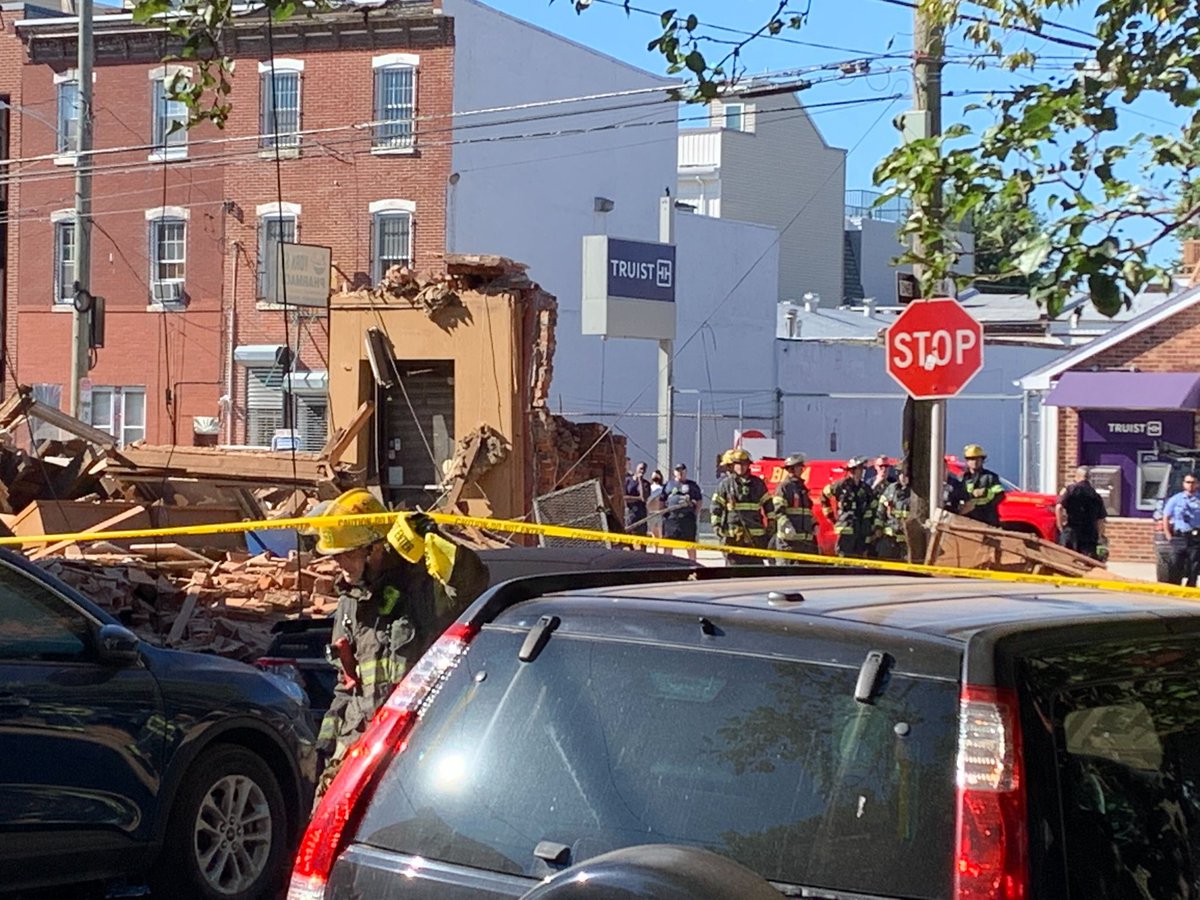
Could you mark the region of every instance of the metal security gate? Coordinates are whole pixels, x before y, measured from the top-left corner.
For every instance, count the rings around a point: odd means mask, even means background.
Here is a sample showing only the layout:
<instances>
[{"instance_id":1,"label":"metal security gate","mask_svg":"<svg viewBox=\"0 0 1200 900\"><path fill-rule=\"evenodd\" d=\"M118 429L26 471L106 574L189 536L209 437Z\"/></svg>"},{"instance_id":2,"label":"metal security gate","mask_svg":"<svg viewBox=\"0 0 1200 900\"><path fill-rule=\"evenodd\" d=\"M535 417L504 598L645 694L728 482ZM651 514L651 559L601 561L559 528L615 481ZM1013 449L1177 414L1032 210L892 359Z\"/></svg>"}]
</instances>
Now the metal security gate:
<instances>
[{"instance_id":1,"label":"metal security gate","mask_svg":"<svg viewBox=\"0 0 1200 900\"><path fill-rule=\"evenodd\" d=\"M426 506L436 497L442 477L442 463L453 456L455 429L454 366L452 361L416 362L396 361L399 382L393 388L379 389L379 406L382 410L377 456L380 481L389 501Z\"/></svg>"},{"instance_id":2,"label":"metal security gate","mask_svg":"<svg viewBox=\"0 0 1200 900\"><path fill-rule=\"evenodd\" d=\"M245 443L249 446L270 447L276 431L283 427L283 380L287 370L280 366L246 366L246 436Z\"/></svg>"},{"instance_id":3,"label":"metal security gate","mask_svg":"<svg viewBox=\"0 0 1200 900\"><path fill-rule=\"evenodd\" d=\"M600 481L595 479L537 497L533 504L535 520L538 524L558 525L568 527L598 531L608 531L605 508ZM595 542L583 540L539 535L540 546L557 547L589 546ZM606 547L612 545L608 542L604 542Z\"/></svg>"}]
</instances>

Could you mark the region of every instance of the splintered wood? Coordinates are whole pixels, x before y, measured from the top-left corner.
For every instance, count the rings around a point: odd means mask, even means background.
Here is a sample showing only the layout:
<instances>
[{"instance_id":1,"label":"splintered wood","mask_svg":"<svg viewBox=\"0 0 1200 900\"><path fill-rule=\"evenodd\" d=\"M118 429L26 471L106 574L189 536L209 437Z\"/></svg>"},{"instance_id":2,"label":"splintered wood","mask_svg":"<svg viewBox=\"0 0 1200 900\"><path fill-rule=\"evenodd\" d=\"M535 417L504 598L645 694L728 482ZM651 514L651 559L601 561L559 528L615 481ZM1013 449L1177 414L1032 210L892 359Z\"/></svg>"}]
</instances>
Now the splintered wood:
<instances>
[{"instance_id":1,"label":"splintered wood","mask_svg":"<svg viewBox=\"0 0 1200 900\"><path fill-rule=\"evenodd\" d=\"M262 655L270 643L272 625L285 618L332 615L337 603L336 563L306 552L286 558L230 550L214 558L171 543L141 545L129 552L102 542L84 546L75 557L49 557L38 561L43 568L118 617L142 637L152 643L250 661Z\"/></svg>"}]
</instances>

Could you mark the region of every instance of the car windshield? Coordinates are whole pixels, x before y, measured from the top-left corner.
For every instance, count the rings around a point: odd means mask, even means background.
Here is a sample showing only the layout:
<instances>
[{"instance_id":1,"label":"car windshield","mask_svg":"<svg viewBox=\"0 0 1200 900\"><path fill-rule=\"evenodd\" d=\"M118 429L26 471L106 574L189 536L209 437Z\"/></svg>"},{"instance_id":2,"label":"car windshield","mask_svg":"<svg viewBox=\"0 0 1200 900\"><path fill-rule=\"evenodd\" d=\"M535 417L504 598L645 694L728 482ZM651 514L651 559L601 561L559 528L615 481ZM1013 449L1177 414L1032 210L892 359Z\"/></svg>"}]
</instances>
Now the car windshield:
<instances>
[{"instance_id":1,"label":"car windshield","mask_svg":"<svg viewBox=\"0 0 1200 900\"><path fill-rule=\"evenodd\" d=\"M571 864L623 846L662 842L700 846L728 855L772 881L907 897L944 897L950 892L951 861L928 848L953 846L957 686L951 682L895 676L873 705L853 700L858 669L611 640L598 640L558 633L532 663L517 660L525 632L486 629L448 680L402 752L392 760L361 823L356 840L388 850L535 879L552 872L533 852L542 840L567 846Z\"/></svg>"}]
</instances>

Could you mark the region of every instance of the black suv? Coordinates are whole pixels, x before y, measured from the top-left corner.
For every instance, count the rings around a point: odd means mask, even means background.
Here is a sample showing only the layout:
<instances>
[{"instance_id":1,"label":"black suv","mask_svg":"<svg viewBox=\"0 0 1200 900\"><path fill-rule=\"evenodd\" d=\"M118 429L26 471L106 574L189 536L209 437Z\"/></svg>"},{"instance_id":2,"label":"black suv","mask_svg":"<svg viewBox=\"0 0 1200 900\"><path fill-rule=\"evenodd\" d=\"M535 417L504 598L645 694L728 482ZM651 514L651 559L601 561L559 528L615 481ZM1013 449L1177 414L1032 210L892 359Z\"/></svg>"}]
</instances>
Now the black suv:
<instances>
[{"instance_id":1,"label":"black suv","mask_svg":"<svg viewBox=\"0 0 1200 900\"><path fill-rule=\"evenodd\" d=\"M120 879L130 888L149 876L158 897L239 900L266 897L286 879L286 864L311 804L314 754L303 694L292 684L231 660L151 647L77 592L10 551L0 550L0 895L10 897L35 888L53 888L51 897L66 897L64 885Z\"/></svg>"},{"instance_id":2,"label":"black suv","mask_svg":"<svg viewBox=\"0 0 1200 900\"><path fill-rule=\"evenodd\" d=\"M1196 897L1200 883L1200 605L1131 593L798 567L795 573L725 569L548 576L503 584L480 598L413 669L344 766L301 841L289 899L587 897L579 882L604 876L623 851L643 861L648 844L717 851L788 897L1077 900ZM662 871L642 867L651 890L613 896L674 896ZM679 851L679 879L689 878L689 855ZM738 897L760 896L739 880Z\"/></svg>"}]
</instances>

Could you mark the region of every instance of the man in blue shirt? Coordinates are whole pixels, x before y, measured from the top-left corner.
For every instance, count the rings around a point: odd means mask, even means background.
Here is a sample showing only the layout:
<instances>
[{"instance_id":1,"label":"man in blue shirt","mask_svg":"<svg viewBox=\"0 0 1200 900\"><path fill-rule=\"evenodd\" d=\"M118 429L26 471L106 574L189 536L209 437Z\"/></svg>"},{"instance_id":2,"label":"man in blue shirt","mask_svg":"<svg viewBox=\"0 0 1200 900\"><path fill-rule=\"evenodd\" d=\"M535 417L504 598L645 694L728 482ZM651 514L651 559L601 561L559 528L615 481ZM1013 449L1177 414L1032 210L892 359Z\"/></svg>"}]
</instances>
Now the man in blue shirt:
<instances>
[{"instance_id":1,"label":"man in blue shirt","mask_svg":"<svg viewBox=\"0 0 1200 900\"><path fill-rule=\"evenodd\" d=\"M662 497L664 511L663 538L693 542L697 540L698 514L702 507L703 497L700 485L689 479L686 465L680 461L674 468L673 477L664 487ZM696 550L687 550L689 560L696 561Z\"/></svg>"},{"instance_id":2,"label":"man in blue shirt","mask_svg":"<svg viewBox=\"0 0 1200 900\"><path fill-rule=\"evenodd\" d=\"M1186 575L1188 587L1197 587L1197 577L1200 572L1200 494L1197 490L1197 474L1187 474L1183 481L1183 490L1169 498L1164 506L1162 524L1164 534L1169 543L1177 535L1183 540L1174 543L1181 548L1175 551L1183 557L1175 561Z\"/></svg>"}]
</instances>

